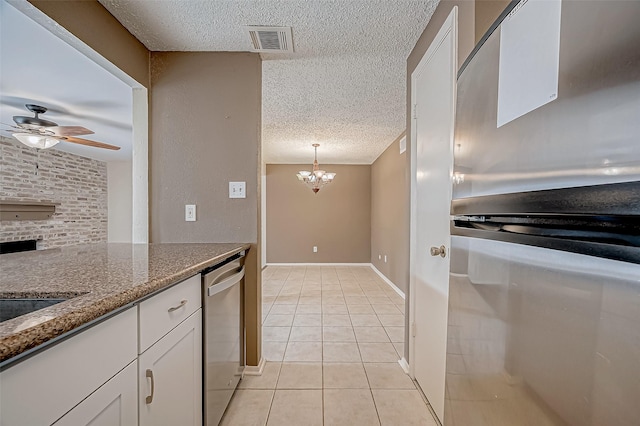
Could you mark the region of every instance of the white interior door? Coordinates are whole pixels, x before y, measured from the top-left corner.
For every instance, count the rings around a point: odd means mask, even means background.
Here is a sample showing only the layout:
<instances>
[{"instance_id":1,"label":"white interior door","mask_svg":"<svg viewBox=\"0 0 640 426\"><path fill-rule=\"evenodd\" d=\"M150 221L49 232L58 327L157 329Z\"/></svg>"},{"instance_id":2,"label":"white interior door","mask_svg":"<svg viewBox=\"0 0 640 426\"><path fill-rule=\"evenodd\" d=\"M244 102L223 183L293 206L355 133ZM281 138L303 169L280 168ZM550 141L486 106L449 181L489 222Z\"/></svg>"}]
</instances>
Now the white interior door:
<instances>
[{"instance_id":1,"label":"white interior door","mask_svg":"<svg viewBox=\"0 0 640 426\"><path fill-rule=\"evenodd\" d=\"M457 8L454 8L412 75L412 103L414 107L412 133L412 216L411 293L412 347L410 361L412 372L440 420L443 421L444 409L449 270L451 179L453 164L453 126L454 122L457 44ZM439 252L443 246L444 258Z\"/></svg>"}]
</instances>

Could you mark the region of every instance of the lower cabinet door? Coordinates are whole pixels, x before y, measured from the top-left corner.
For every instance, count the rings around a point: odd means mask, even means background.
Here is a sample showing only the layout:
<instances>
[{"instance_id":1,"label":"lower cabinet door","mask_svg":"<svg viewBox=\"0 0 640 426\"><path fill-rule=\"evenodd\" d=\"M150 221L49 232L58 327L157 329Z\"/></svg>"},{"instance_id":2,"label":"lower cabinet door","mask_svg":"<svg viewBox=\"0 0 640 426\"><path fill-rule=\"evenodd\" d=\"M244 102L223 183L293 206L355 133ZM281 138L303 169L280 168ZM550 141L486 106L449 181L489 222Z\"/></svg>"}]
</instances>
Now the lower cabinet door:
<instances>
[{"instance_id":1,"label":"lower cabinet door","mask_svg":"<svg viewBox=\"0 0 640 426\"><path fill-rule=\"evenodd\" d=\"M177 425L185 426L192 425L202 426L202 340L201 309L198 310L140 355L138 369L140 426Z\"/></svg>"},{"instance_id":2,"label":"lower cabinet door","mask_svg":"<svg viewBox=\"0 0 640 426\"><path fill-rule=\"evenodd\" d=\"M138 424L137 383L137 361L133 361L126 367L61 418L53 425L58 426L79 426L83 425L100 426L133 426Z\"/></svg>"}]
</instances>

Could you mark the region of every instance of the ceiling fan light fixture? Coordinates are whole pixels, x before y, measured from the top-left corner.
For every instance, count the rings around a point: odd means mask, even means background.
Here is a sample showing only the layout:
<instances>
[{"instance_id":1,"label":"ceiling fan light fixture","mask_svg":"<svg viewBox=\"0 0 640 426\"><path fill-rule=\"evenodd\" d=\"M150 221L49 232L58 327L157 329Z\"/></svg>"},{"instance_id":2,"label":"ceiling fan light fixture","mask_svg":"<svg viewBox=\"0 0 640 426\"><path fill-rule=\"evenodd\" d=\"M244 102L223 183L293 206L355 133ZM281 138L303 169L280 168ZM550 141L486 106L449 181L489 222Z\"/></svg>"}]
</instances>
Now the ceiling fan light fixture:
<instances>
[{"instance_id":1,"label":"ceiling fan light fixture","mask_svg":"<svg viewBox=\"0 0 640 426\"><path fill-rule=\"evenodd\" d=\"M46 120L39 117L39 114L44 114L48 109L42 106L33 104L26 104L25 107L34 114L34 117L18 116L13 117L14 122L20 126L27 129L38 129L44 127L58 126L58 124L52 121Z\"/></svg>"},{"instance_id":2,"label":"ceiling fan light fixture","mask_svg":"<svg viewBox=\"0 0 640 426\"><path fill-rule=\"evenodd\" d=\"M25 145L34 148L43 149L47 149L52 147L58 144L60 140L52 137L39 135L35 134L25 133L13 133L12 136Z\"/></svg>"},{"instance_id":3,"label":"ceiling fan light fixture","mask_svg":"<svg viewBox=\"0 0 640 426\"><path fill-rule=\"evenodd\" d=\"M29 129L39 129L45 127L57 126L57 123L37 117L14 116L13 119L15 123L24 128Z\"/></svg>"},{"instance_id":4,"label":"ceiling fan light fixture","mask_svg":"<svg viewBox=\"0 0 640 426\"><path fill-rule=\"evenodd\" d=\"M112 145L88 139L78 138L79 135L84 135L93 134L94 132L81 126L58 126L57 123L39 118L39 114L45 113L47 108L39 105L31 104L25 105L28 110L34 113L35 117L14 116L13 119L17 126L1 124L13 128L12 135L22 143L30 147L41 149L51 148L61 142L65 142L82 145L90 147L114 150L120 150L119 146Z\"/></svg>"}]
</instances>

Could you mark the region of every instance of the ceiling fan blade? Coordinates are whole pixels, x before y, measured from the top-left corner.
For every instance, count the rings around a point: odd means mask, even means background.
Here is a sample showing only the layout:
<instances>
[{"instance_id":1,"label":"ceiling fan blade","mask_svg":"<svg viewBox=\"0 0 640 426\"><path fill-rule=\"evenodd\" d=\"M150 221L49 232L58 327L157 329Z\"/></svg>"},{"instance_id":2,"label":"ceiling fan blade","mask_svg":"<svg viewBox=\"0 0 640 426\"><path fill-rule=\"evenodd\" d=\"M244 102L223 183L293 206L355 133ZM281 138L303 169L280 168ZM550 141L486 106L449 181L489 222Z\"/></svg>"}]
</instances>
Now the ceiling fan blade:
<instances>
[{"instance_id":1,"label":"ceiling fan blade","mask_svg":"<svg viewBox=\"0 0 640 426\"><path fill-rule=\"evenodd\" d=\"M69 136L63 136L57 138L63 141L74 143L93 147L114 150L119 150L120 147L104 143L86 139Z\"/></svg>"},{"instance_id":2,"label":"ceiling fan blade","mask_svg":"<svg viewBox=\"0 0 640 426\"><path fill-rule=\"evenodd\" d=\"M52 132L56 136L77 136L84 135L93 134L94 132L84 127L80 126L49 126L42 129L48 132Z\"/></svg>"},{"instance_id":3,"label":"ceiling fan blade","mask_svg":"<svg viewBox=\"0 0 640 426\"><path fill-rule=\"evenodd\" d=\"M0 123L1 125L12 128L12 129L23 130L25 130L17 126L12 124ZM11 130L6 130L9 131L13 131Z\"/></svg>"}]
</instances>

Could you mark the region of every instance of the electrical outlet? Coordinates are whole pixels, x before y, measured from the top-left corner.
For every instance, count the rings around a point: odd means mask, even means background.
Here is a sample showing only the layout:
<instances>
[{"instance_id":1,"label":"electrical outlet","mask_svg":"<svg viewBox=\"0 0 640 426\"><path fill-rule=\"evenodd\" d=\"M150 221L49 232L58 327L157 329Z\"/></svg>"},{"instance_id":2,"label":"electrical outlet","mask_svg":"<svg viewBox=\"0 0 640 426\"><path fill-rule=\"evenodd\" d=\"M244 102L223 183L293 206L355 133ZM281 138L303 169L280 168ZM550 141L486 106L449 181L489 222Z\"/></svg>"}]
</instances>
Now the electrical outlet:
<instances>
[{"instance_id":1,"label":"electrical outlet","mask_svg":"<svg viewBox=\"0 0 640 426\"><path fill-rule=\"evenodd\" d=\"M196 205L185 205L185 221L196 221Z\"/></svg>"},{"instance_id":2,"label":"electrical outlet","mask_svg":"<svg viewBox=\"0 0 640 426\"><path fill-rule=\"evenodd\" d=\"M229 182L229 198L246 198L246 183L244 182Z\"/></svg>"},{"instance_id":3,"label":"electrical outlet","mask_svg":"<svg viewBox=\"0 0 640 426\"><path fill-rule=\"evenodd\" d=\"M381 254L379 254L378 258L380 261L382 257Z\"/></svg>"},{"instance_id":4,"label":"electrical outlet","mask_svg":"<svg viewBox=\"0 0 640 426\"><path fill-rule=\"evenodd\" d=\"M317 253L318 251L318 250L317 246L313 246L313 253Z\"/></svg>"},{"instance_id":5,"label":"electrical outlet","mask_svg":"<svg viewBox=\"0 0 640 426\"><path fill-rule=\"evenodd\" d=\"M384 263L387 263L387 255L384 255Z\"/></svg>"}]
</instances>

